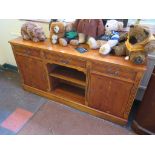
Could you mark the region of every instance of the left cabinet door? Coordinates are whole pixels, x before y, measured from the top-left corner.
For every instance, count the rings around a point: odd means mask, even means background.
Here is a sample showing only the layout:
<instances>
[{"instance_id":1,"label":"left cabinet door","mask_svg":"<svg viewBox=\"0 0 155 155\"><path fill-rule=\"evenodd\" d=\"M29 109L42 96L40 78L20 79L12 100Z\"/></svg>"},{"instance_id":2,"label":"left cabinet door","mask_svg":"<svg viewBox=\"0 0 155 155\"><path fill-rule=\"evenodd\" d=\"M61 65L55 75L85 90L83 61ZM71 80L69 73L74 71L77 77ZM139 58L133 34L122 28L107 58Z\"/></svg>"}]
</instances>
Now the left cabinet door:
<instances>
[{"instance_id":1,"label":"left cabinet door","mask_svg":"<svg viewBox=\"0 0 155 155\"><path fill-rule=\"evenodd\" d=\"M47 91L48 89L48 83L47 76L44 65L42 61L42 60L37 59L21 55L16 54L16 59L19 69L20 72L23 80L24 84L41 90Z\"/></svg>"}]
</instances>

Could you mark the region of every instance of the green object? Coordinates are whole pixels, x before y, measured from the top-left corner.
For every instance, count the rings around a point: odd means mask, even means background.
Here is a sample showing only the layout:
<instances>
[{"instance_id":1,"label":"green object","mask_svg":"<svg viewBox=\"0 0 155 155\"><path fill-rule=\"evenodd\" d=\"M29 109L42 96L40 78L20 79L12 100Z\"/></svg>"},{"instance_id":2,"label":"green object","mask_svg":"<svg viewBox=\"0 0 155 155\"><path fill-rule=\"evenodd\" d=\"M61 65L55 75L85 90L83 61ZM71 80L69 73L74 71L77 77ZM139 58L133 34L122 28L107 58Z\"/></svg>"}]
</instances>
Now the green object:
<instances>
[{"instance_id":1,"label":"green object","mask_svg":"<svg viewBox=\"0 0 155 155\"><path fill-rule=\"evenodd\" d=\"M66 32L65 37L69 39L75 39L78 35L78 33L74 31L70 31L72 32Z\"/></svg>"}]
</instances>

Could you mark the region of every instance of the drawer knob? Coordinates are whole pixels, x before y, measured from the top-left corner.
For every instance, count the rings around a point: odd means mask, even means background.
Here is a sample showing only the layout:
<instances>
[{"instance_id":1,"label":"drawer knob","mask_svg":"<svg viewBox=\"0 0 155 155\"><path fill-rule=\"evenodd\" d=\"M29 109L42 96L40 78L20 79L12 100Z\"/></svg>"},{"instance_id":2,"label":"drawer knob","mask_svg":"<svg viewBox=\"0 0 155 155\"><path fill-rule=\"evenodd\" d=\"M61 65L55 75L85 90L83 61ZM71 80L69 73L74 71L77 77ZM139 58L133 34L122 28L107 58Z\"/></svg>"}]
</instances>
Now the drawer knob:
<instances>
[{"instance_id":1,"label":"drawer knob","mask_svg":"<svg viewBox=\"0 0 155 155\"><path fill-rule=\"evenodd\" d=\"M119 71L113 71L115 72L111 71L109 72L108 70L108 74L112 75L113 76L118 76L119 75Z\"/></svg>"},{"instance_id":2,"label":"drawer knob","mask_svg":"<svg viewBox=\"0 0 155 155\"><path fill-rule=\"evenodd\" d=\"M119 71L115 71L114 75L117 76L119 75Z\"/></svg>"},{"instance_id":3,"label":"drawer knob","mask_svg":"<svg viewBox=\"0 0 155 155\"><path fill-rule=\"evenodd\" d=\"M107 69L108 74L110 74L114 76L118 76L119 75L119 71L115 71L110 68Z\"/></svg>"},{"instance_id":4,"label":"drawer knob","mask_svg":"<svg viewBox=\"0 0 155 155\"><path fill-rule=\"evenodd\" d=\"M65 64L69 64L69 61L67 60L61 60L61 63Z\"/></svg>"}]
</instances>

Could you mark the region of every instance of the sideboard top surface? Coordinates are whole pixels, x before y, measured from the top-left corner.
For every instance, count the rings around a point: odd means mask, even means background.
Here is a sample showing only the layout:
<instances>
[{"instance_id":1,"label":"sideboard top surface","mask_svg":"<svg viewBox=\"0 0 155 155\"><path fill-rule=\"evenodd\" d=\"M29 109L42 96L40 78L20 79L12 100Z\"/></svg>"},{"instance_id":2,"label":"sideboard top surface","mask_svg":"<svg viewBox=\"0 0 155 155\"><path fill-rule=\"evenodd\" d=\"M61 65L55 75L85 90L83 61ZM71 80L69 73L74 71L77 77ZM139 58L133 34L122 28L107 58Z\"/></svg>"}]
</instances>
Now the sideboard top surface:
<instances>
[{"instance_id":1,"label":"sideboard top surface","mask_svg":"<svg viewBox=\"0 0 155 155\"><path fill-rule=\"evenodd\" d=\"M74 46L69 45L65 47L63 47L57 44L58 45L52 45L49 39L45 40L47 41L35 43L31 41L25 41L20 37L15 39L14 39L8 42L11 43L13 45L28 46L26 47L36 48L44 50L51 52L62 53L65 55L68 55L77 57L83 59L94 61L96 62L97 61L103 63L101 62L105 63L104 62L113 64L118 65L129 68L136 70L138 70L142 71L146 70L146 64L142 65L136 65L129 61L127 61L123 58L125 57L112 56L112 55L103 56L99 54L98 50L94 50L88 49L88 46L84 44L79 46L86 47L88 50L88 52L82 54L76 51Z\"/></svg>"}]
</instances>

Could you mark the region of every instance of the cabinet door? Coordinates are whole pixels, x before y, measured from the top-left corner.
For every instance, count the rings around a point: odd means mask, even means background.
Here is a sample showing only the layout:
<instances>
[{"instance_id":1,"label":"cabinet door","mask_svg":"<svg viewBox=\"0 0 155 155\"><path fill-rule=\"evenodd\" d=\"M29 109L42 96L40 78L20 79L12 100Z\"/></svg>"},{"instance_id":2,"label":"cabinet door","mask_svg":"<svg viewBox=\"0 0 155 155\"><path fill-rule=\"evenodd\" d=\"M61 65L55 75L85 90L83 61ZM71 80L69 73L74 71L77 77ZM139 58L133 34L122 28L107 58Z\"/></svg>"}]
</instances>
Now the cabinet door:
<instances>
[{"instance_id":1,"label":"cabinet door","mask_svg":"<svg viewBox=\"0 0 155 155\"><path fill-rule=\"evenodd\" d=\"M116 116L124 118L123 117L124 109L125 109L125 105L127 104L130 93L131 87L132 89L133 84L116 79L107 77L102 75L94 74L96 73L91 73L90 87L89 101L89 106L96 109L104 112L109 113Z\"/></svg>"},{"instance_id":2,"label":"cabinet door","mask_svg":"<svg viewBox=\"0 0 155 155\"><path fill-rule=\"evenodd\" d=\"M24 84L25 84L32 87L37 88L42 90L47 91L48 87L48 84L46 72L43 64L41 60L36 59L20 55L17 54L16 56L16 60L21 74L23 79Z\"/></svg>"}]
</instances>

